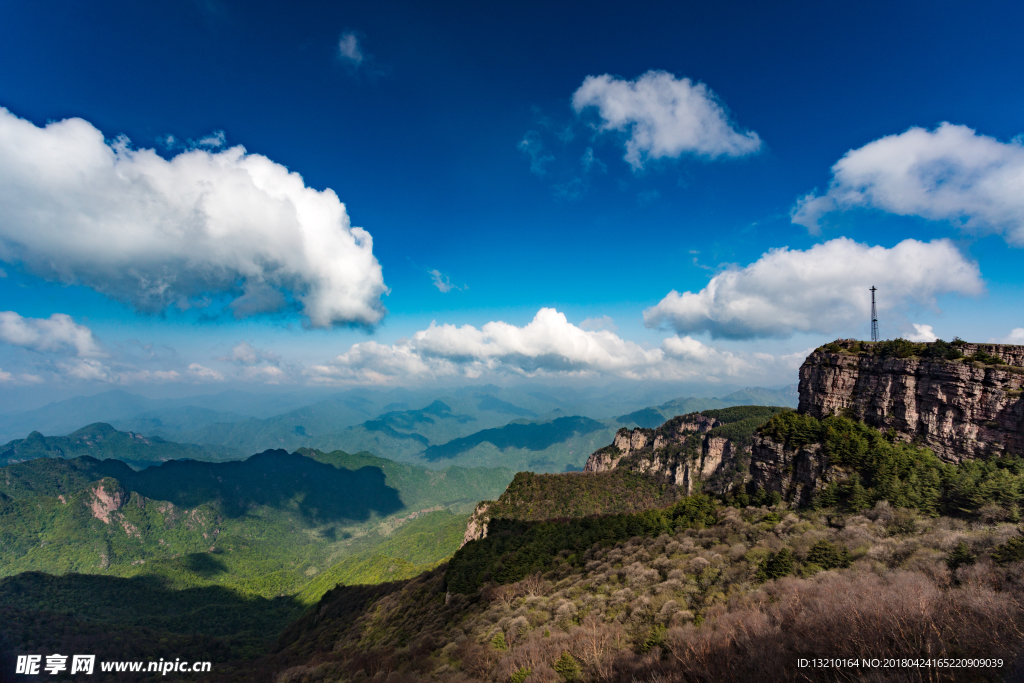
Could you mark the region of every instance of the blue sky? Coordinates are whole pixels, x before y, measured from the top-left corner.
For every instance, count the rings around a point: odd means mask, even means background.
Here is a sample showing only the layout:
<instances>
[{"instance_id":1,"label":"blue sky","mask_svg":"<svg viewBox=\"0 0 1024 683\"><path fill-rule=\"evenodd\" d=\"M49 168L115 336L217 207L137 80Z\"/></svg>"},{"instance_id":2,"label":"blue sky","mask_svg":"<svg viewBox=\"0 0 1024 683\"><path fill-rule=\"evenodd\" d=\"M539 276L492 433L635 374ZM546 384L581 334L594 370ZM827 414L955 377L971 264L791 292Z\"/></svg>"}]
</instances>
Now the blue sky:
<instances>
[{"instance_id":1,"label":"blue sky","mask_svg":"<svg viewBox=\"0 0 1024 683\"><path fill-rule=\"evenodd\" d=\"M118 386L147 393L218 390L227 386L397 384L521 379L788 384L804 351L836 336L867 336L867 286L877 284L882 303L882 335L1024 341L1019 278L1024 228L1024 68L1019 57L1019 3L633 3L508 4L194 2L4 2L0 32L0 139L7 162L0 160L0 312L0 409Z\"/></svg>"}]
</instances>

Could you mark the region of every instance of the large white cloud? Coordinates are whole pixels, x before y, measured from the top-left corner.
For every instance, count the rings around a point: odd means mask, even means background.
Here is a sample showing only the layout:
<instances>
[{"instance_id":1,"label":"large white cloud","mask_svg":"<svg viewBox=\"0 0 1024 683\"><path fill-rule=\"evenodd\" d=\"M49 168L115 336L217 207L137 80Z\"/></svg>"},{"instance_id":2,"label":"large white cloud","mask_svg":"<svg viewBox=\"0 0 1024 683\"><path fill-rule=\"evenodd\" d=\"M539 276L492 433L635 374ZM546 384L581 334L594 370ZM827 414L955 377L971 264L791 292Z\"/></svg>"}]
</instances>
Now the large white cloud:
<instances>
[{"instance_id":1,"label":"large white cloud","mask_svg":"<svg viewBox=\"0 0 1024 683\"><path fill-rule=\"evenodd\" d=\"M280 309L291 296L314 327L326 327L336 323L376 324L385 313L379 299L386 290L380 265L373 254L371 234L351 226L344 206L332 190L317 191L306 186L301 176L258 154L248 154L241 145L220 151L193 149L166 160L149 149L132 150L124 137L108 143L98 129L82 119L67 119L41 128L0 109L0 261L20 262L42 277L66 283L81 283L147 312L206 304L209 296L225 292L235 297L232 307L239 316Z\"/></svg>"},{"instance_id":2,"label":"large white cloud","mask_svg":"<svg viewBox=\"0 0 1024 683\"><path fill-rule=\"evenodd\" d=\"M688 78L677 79L674 75L663 71L649 71L633 81L615 78L609 75L588 76L572 98L572 106L578 113L589 107L596 107L601 120L599 130L628 132L625 159L635 168L641 168L646 160L667 157L675 158L687 153L712 158L723 156L740 157L760 150L761 140L754 131L740 132L731 123L724 108L712 91L703 83L695 83Z\"/></svg>"},{"instance_id":3,"label":"large white cloud","mask_svg":"<svg viewBox=\"0 0 1024 683\"><path fill-rule=\"evenodd\" d=\"M1024 146L1019 138L1007 143L977 133L966 126L943 123L932 132L915 126L901 134L888 136L846 153L832 168L833 178L826 194L819 196L812 193L800 199L791 214L793 222L817 231L822 217L827 213L859 207L873 208L896 214L950 221L972 231L1004 233L1009 242L1024 247Z\"/></svg>"},{"instance_id":4,"label":"large white cloud","mask_svg":"<svg viewBox=\"0 0 1024 683\"><path fill-rule=\"evenodd\" d=\"M71 317L65 314L55 313L48 318L26 318L13 311L0 311L0 342L19 346L41 352L58 352L71 353L83 358L96 357L104 355L91 330L86 326L75 323Z\"/></svg>"},{"instance_id":5,"label":"large white cloud","mask_svg":"<svg viewBox=\"0 0 1024 683\"><path fill-rule=\"evenodd\" d=\"M847 238L837 238L803 251L784 248L772 250L747 267L731 267L713 277L706 287L697 293L671 291L661 302L643 312L647 327L669 326L681 334L709 332L715 337L747 338L760 337L786 337L798 332L830 333L855 330L870 316L870 285L878 286L879 310L890 310L914 303L933 306L937 296L946 293L977 295L985 290L977 265L964 257L948 239L924 242L908 239L891 248L861 244Z\"/></svg>"},{"instance_id":6,"label":"large white cloud","mask_svg":"<svg viewBox=\"0 0 1024 683\"><path fill-rule=\"evenodd\" d=\"M750 372L757 374L765 369L752 367L750 361L735 354L708 346L688 337L669 337L657 348L649 348L621 338L609 330L585 330L569 322L563 313L543 307L529 324L522 327L499 321L490 322L480 327L432 323L428 328L392 345L373 342L358 343L329 363L311 367L307 372L312 381L394 383L410 380L426 380L447 377L479 377L489 374L505 374L521 376L607 376L631 379L671 380L694 379L710 380Z\"/></svg>"}]
</instances>

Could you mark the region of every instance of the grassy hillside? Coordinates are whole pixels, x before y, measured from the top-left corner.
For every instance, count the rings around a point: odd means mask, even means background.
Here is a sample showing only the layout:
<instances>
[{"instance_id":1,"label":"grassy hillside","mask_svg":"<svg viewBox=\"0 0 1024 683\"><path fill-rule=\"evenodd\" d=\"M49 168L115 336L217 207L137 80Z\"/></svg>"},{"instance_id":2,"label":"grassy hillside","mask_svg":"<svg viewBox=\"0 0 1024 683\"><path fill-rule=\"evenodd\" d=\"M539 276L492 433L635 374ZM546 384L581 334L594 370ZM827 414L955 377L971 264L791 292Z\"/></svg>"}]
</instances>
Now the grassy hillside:
<instances>
[{"instance_id":1,"label":"grassy hillside","mask_svg":"<svg viewBox=\"0 0 1024 683\"><path fill-rule=\"evenodd\" d=\"M671 504L680 498L679 488L666 482L622 469L599 473L579 472L560 474L537 474L529 472L519 472L499 498L488 506L489 517L529 521L535 521L556 518L631 513Z\"/></svg>"},{"instance_id":2,"label":"grassy hillside","mask_svg":"<svg viewBox=\"0 0 1024 683\"><path fill-rule=\"evenodd\" d=\"M104 422L89 425L66 436L47 437L35 431L26 438L12 441L0 447L0 465L22 462L37 458L72 458L80 456L89 456L101 459L116 459L141 466L151 463L177 459L216 460L236 459L242 457L242 452L220 446L205 446L169 442L157 437L148 437L132 432L120 432Z\"/></svg>"},{"instance_id":3,"label":"grassy hillside","mask_svg":"<svg viewBox=\"0 0 1024 683\"><path fill-rule=\"evenodd\" d=\"M437 504L441 501L448 506L473 503L485 499L494 492L503 490L514 475L514 470L504 467L469 468L454 466L439 470L430 470L418 465L403 463L377 457L369 453L350 454L343 451L323 452L312 449L300 449L296 452L316 460L340 468L352 470L369 467L378 468L384 474L386 485L398 490L406 508L415 509Z\"/></svg>"},{"instance_id":4,"label":"grassy hillside","mask_svg":"<svg viewBox=\"0 0 1024 683\"><path fill-rule=\"evenodd\" d=\"M365 544L367 549L352 554L313 578L295 598L306 604L313 604L337 585L374 584L411 578L433 568L454 553L462 542L468 518L465 514L456 515L446 511L435 511L406 524L390 535Z\"/></svg>"}]
</instances>

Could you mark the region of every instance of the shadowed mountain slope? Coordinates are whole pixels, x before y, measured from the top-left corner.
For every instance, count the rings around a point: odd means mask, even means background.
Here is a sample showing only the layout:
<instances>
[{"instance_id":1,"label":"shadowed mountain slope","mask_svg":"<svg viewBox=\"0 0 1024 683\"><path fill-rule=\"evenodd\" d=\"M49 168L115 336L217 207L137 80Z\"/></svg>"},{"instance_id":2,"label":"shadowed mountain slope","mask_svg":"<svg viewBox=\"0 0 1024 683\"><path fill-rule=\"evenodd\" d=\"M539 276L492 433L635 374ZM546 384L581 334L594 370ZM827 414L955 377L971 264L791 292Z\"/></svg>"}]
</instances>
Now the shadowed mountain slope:
<instances>
[{"instance_id":1,"label":"shadowed mountain slope","mask_svg":"<svg viewBox=\"0 0 1024 683\"><path fill-rule=\"evenodd\" d=\"M554 419L550 422L521 424L512 423L500 428L483 430L468 437L453 440L440 446L432 446L424 451L423 457L430 461L454 458L485 442L489 443L500 449L517 448L539 451L578 435L585 435L606 427L603 423L579 416Z\"/></svg>"}]
</instances>

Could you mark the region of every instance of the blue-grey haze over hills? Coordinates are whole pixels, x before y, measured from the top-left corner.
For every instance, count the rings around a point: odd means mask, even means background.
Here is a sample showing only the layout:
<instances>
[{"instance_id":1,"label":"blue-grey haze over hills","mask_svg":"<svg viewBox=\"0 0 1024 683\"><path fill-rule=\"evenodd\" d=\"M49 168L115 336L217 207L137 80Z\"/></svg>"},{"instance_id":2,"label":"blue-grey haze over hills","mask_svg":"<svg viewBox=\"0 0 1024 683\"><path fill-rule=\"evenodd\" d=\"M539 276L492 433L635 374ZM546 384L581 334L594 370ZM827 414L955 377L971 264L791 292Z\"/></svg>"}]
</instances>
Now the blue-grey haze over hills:
<instances>
[{"instance_id":1,"label":"blue-grey haze over hills","mask_svg":"<svg viewBox=\"0 0 1024 683\"><path fill-rule=\"evenodd\" d=\"M456 390L432 399L409 391L345 392L265 419L188 404L188 399L154 401L119 391L55 403L40 409L0 417L0 442L9 442L4 460L23 461L12 444L21 443L29 430L47 436L87 436L97 432L97 423L108 423L119 432L197 447L192 451L162 456L221 460L244 457L267 449L312 447L323 451L370 452L380 457L438 468L451 465L507 467L540 471L562 471L580 468L588 455L611 440L616 430L624 426L653 427L676 415L711 408L755 404L796 406L795 387L742 389L717 398L675 398L652 405L643 403L644 396L612 393L586 400L574 389L530 386L512 389L489 385ZM200 404L257 408L254 397L238 394L197 398ZM288 405L296 396L274 396L272 406ZM430 401L423 408L410 409L411 402ZM160 455L143 457L143 461L160 462Z\"/></svg>"}]
</instances>

